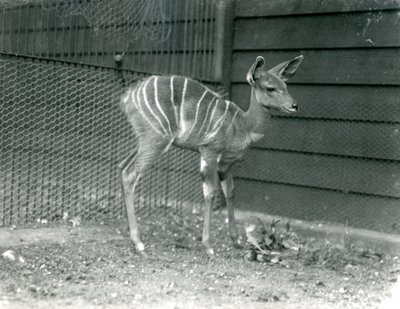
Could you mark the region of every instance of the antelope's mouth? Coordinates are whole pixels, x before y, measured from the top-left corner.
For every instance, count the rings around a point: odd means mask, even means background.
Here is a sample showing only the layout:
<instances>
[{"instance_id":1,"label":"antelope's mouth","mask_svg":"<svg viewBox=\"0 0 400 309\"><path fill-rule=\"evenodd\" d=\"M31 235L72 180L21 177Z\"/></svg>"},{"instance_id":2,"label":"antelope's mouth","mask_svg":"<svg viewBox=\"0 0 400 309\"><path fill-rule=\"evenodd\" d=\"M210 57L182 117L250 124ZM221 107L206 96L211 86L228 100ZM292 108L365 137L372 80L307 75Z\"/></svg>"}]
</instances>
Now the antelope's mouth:
<instances>
[{"instance_id":1,"label":"antelope's mouth","mask_svg":"<svg viewBox=\"0 0 400 309\"><path fill-rule=\"evenodd\" d=\"M287 113L294 113L298 111L298 107L297 106L295 107L290 108L284 107L283 106L282 110Z\"/></svg>"}]
</instances>

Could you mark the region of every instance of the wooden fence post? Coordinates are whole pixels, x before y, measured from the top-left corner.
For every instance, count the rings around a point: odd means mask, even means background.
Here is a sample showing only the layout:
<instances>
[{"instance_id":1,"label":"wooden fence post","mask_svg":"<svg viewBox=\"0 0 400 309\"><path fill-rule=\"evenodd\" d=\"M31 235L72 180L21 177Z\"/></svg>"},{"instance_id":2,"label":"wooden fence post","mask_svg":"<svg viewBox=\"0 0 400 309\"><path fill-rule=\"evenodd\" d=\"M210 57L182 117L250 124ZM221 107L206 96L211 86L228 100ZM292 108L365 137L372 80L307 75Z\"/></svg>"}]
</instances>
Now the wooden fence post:
<instances>
[{"instance_id":1,"label":"wooden fence post","mask_svg":"<svg viewBox=\"0 0 400 309\"><path fill-rule=\"evenodd\" d=\"M216 23L215 48L214 68L215 68L214 74L215 80L222 85L224 89L230 96L231 78L232 57L233 45L233 33L235 0L216 0Z\"/></svg>"}]
</instances>

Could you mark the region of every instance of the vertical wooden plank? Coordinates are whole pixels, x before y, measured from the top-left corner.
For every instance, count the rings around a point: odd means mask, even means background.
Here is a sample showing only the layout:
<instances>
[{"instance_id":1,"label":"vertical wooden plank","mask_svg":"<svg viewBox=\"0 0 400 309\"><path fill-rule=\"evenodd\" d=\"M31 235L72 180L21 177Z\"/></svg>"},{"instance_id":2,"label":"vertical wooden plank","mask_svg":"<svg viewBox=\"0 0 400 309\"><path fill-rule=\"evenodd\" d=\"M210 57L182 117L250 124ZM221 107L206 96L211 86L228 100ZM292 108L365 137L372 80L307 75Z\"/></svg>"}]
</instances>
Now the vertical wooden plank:
<instances>
[{"instance_id":1,"label":"vertical wooden plank","mask_svg":"<svg viewBox=\"0 0 400 309\"><path fill-rule=\"evenodd\" d=\"M95 42L95 47L93 50L94 54L93 59L91 56L89 63L99 63L101 58L101 38L99 30L97 29L94 33L96 38ZM89 20L89 24L93 32L93 26Z\"/></svg>"},{"instance_id":2,"label":"vertical wooden plank","mask_svg":"<svg viewBox=\"0 0 400 309\"><path fill-rule=\"evenodd\" d=\"M32 55L36 55L37 49L38 34L37 29L37 19L38 21L37 11L35 6L31 6L31 10L32 14L30 16L29 26L30 36L29 40L30 42L29 54Z\"/></svg>"},{"instance_id":3,"label":"vertical wooden plank","mask_svg":"<svg viewBox=\"0 0 400 309\"><path fill-rule=\"evenodd\" d=\"M175 0L174 3L173 28L175 29L174 34L172 48L172 52L171 71L175 74L179 73L178 72L176 59L175 54L176 56L176 48L178 40L177 35L177 27L178 5L178 1L180 0Z\"/></svg>"},{"instance_id":4,"label":"vertical wooden plank","mask_svg":"<svg viewBox=\"0 0 400 309\"><path fill-rule=\"evenodd\" d=\"M204 28L202 38L202 60L201 67L202 69L201 74L201 78L204 79L206 78L207 60L207 45L209 33L208 31L209 27L209 2L210 1L206 0L204 2L204 14L202 20L204 24Z\"/></svg>"},{"instance_id":5,"label":"vertical wooden plank","mask_svg":"<svg viewBox=\"0 0 400 309\"><path fill-rule=\"evenodd\" d=\"M233 38L233 26L234 6L235 2L227 0L217 0L216 5L216 26L214 67L214 79L222 84L227 92L230 93L231 79L230 81L231 70Z\"/></svg>"},{"instance_id":6,"label":"vertical wooden plank","mask_svg":"<svg viewBox=\"0 0 400 309\"><path fill-rule=\"evenodd\" d=\"M18 12L17 15L17 27L15 35L16 35L16 48L15 52L18 54L21 53L21 36L22 18L22 8L23 7L19 6L14 9L14 10Z\"/></svg>"},{"instance_id":7,"label":"vertical wooden plank","mask_svg":"<svg viewBox=\"0 0 400 309\"><path fill-rule=\"evenodd\" d=\"M32 42L34 39L33 33L31 29L32 29L32 15L33 13L32 6L27 6L26 8L26 12L24 16L25 20L24 23L24 27L25 37L23 49L24 54L29 55L31 54L32 48Z\"/></svg>"},{"instance_id":8,"label":"vertical wooden plank","mask_svg":"<svg viewBox=\"0 0 400 309\"><path fill-rule=\"evenodd\" d=\"M54 9L52 9L52 11L54 15L54 22L53 27L54 27L52 43L53 44L52 48L51 55L52 58L56 58L57 43L58 31L59 15L58 6L58 2L56 2L55 6L54 4ZM49 51L50 53L50 50Z\"/></svg>"},{"instance_id":9,"label":"vertical wooden plank","mask_svg":"<svg viewBox=\"0 0 400 309\"><path fill-rule=\"evenodd\" d=\"M44 11L42 8L40 3L35 3L35 7L38 12L39 12L38 17L38 23L37 25L38 27L36 31L39 33L38 38L39 38L37 46L39 56L43 57L44 56L45 56L44 50L45 42L45 26L44 15Z\"/></svg>"},{"instance_id":10,"label":"vertical wooden plank","mask_svg":"<svg viewBox=\"0 0 400 309\"><path fill-rule=\"evenodd\" d=\"M214 46L213 41L214 43L215 13L215 1L211 0L209 0L210 6L211 4L210 24L210 34L208 44L208 67L207 65L208 72L207 79L209 80L213 80L214 76L213 72L213 68L214 50L213 51Z\"/></svg>"},{"instance_id":11,"label":"vertical wooden plank","mask_svg":"<svg viewBox=\"0 0 400 309\"><path fill-rule=\"evenodd\" d=\"M87 32L85 28L85 22L81 15L80 17L79 15L77 26L78 35L77 40L77 45L75 48L76 60L80 62L84 62L83 59L82 55L83 55L85 50L87 50L87 45L89 44L89 40L87 38Z\"/></svg>"},{"instance_id":12,"label":"vertical wooden plank","mask_svg":"<svg viewBox=\"0 0 400 309\"><path fill-rule=\"evenodd\" d=\"M160 45L160 41L159 41L157 36L155 35L154 34L155 29L152 29L153 34L152 35L153 37L151 41L152 41L152 49L153 49L151 54L154 58L154 71L158 73L162 72L161 71L161 65L162 61L160 61L161 56ZM158 27L158 21L154 14L151 14L152 18L149 22L155 26L153 27ZM161 7L161 2L154 5L160 5Z\"/></svg>"},{"instance_id":13,"label":"vertical wooden plank","mask_svg":"<svg viewBox=\"0 0 400 309\"><path fill-rule=\"evenodd\" d=\"M52 15L52 10L48 9L45 10L43 6L41 8L44 13L45 18L46 22L46 35L45 39L47 43L46 46L45 55L46 57L50 57L50 51L52 47L54 44L52 41L53 36L52 35L52 30L53 32L51 25L52 20L50 16L51 13Z\"/></svg>"},{"instance_id":14,"label":"vertical wooden plank","mask_svg":"<svg viewBox=\"0 0 400 309\"><path fill-rule=\"evenodd\" d=\"M23 25L23 35L24 39L23 40L23 44L21 48L23 54L28 55L31 53L31 47L32 43L31 42L33 39L33 34L31 28L32 28L31 24L32 14L32 6L26 6L23 15L23 20L24 18Z\"/></svg>"},{"instance_id":15,"label":"vertical wooden plank","mask_svg":"<svg viewBox=\"0 0 400 309\"><path fill-rule=\"evenodd\" d=\"M132 45L133 49L132 52L132 56L134 59L132 60L133 64L132 70L133 69L141 70L141 65L140 67L142 56L142 50L144 50L145 46L145 40L141 39L138 38L137 42L139 43L137 44ZM136 46L136 50L135 48Z\"/></svg>"},{"instance_id":16,"label":"vertical wooden plank","mask_svg":"<svg viewBox=\"0 0 400 309\"><path fill-rule=\"evenodd\" d=\"M70 19L70 16L65 16L65 14L62 18L61 28L62 28L61 32L59 48L59 57L60 59L64 59L65 57L65 52L64 54L66 44L67 28L67 24L68 24L67 20Z\"/></svg>"},{"instance_id":17,"label":"vertical wooden plank","mask_svg":"<svg viewBox=\"0 0 400 309\"><path fill-rule=\"evenodd\" d=\"M194 30L192 34L194 37L194 41L195 41L193 49L193 63L194 67L193 76L198 76L200 71L199 68L198 60L199 40L199 31L201 26L200 15L200 8L201 4L200 1L195 1L195 5L194 12L195 10L194 23L195 25Z\"/></svg>"},{"instance_id":18,"label":"vertical wooden plank","mask_svg":"<svg viewBox=\"0 0 400 309\"><path fill-rule=\"evenodd\" d=\"M15 10L9 9L8 8L8 13L10 17L9 18L9 37L9 47L7 51L12 52L13 52L13 20L15 20L14 11Z\"/></svg>"},{"instance_id":19,"label":"vertical wooden plank","mask_svg":"<svg viewBox=\"0 0 400 309\"><path fill-rule=\"evenodd\" d=\"M101 44L101 51L100 49L101 56L100 60L97 64L105 66L107 65L108 58L107 60L106 44L106 41L110 39L109 36L109 32L108 34L106 30L100 30L99 33Z\"/></svg>"},{"instance_id":20,"label":"vertical wooden plank","mask_svg":"<svg viewBox=\"0 0 400 309\"><path fill-rule=\"evenodd\" d=\"M162 29L162 34L161 32L162 39L160 43L159 41L159 45L160 55L164 56L165 54L165 48L166 42L165 37L167 34L168 21L166 16L165 16L166 12L166 8L165 10L161 3L160 5L161 7L160 8L162 11L165 17L165 19L164 19L160 22ZM165 74L166 72L166 67L165 60L162 60L160 66L160 71L158 71L162 74ZM164 59L166 58L164 57L163 57Z\"/></svg>"},{"instance_id":21,"label":"vertical wooden plank","mask_svg":"<svg viewBox=\"0 0 400 309\"><path fill-rule=\"evenodd\" d=\"M187 0L185 0L185 9L183 27L184 25L183 39L182 37L183 43L182 66L181 73L184 75L188 75L187 69L187 65L189 53L187 45L188 37L188 22L189 18L190 4L188 3L194 3L192 2ZM197 3L197 1L193 2Z\"/></svg>"},{"instance_id":22,"label":"vertical wooden plank","mask_svg":"<svg viewBox=\"0 0 400 309\"><path fill-rule=\"evenodd\" d=\"M1 10L1 22L2 26L1 33L1 44L0 49L1 51L5 51L5 10L4 6Z\"/></svg>"},{"instance_id":23,"label":"vertical wooden plank","mask_svg":"<svg viewBox=\"0 0 400 309\"><path fill-rule=\"evenodd\" d=\"M173 13L174 5L173 7L174 1L170 0L169 1L168 11L169 13L169 18L168 22L169 26L169 31L170 31L168 40L167 41L167 46L168 46L165 51L167 54L166 68L166 72L164 73L168 73L171 74L171 52L173 36Z\"/></svg>"},{"instance_id":24,"label":"vertical wooden plank","mask_svg":"<svg viewBox=\"0 0 400 309\"><path fill-rule=\"evenodd\" d=\"M85 48L82 52L81 59L82 63L84 61L85 57L89 57L93 48L92 45L93 42L92 37L93 35L90 28L87 20L83 18L85 27L85 39L86 43Z\"/></svg>"},{"instance_id":25,"label":"vertical wooden plank","mask_svg":"<svg viewBox=\"0 0 400 309\"><path fill-rule=\"evenodd\" d=\"M188 38L188 56L189 60L188 67L188 75L193 77L195 69L195 65L192 60L193 59L194 51L194 42L195 42L194 38L195 20L195 13L192 5L192 9L190 10L189 23L190 27L188 30L189 33Z\"/></svg>"},{"instance_id":26,"label":"vertical wooden plank","mask_svg":"<svg viewBox=\"0 0 400 309\"><path fill-rule=\"evenodd\" d=\"M70 33L69 42L68 47L69 45L69 60L73 60L73 62L76 58L75 51L76 51L77 39L77 26L76 28L77 20L77 15L73 15L70 21L69 29Z\"/></svg>"}]
</instances>

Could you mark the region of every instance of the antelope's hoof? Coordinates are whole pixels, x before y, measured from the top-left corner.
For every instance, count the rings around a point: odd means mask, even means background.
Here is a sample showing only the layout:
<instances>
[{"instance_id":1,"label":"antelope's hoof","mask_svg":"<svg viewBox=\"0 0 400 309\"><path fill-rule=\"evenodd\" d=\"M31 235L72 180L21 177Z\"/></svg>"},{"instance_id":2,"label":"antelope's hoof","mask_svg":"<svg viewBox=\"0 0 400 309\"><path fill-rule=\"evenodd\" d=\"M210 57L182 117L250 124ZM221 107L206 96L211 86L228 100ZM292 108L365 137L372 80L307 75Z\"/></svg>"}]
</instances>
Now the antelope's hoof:
<instances>
[{"instance_id":1,"label":"antelope's hoof","mask_svg":"<svg viewBox=\"0 0 400 309\"><path fill-rule=\"evenodd\" d=\"M236 239L238 238L233 238L232 241L234 248L239 249L243 249L243 247L240 241L241 240Z\"/></svg>"},{"instance_id":2,"label":"antelope's hoof","mask_svg":"<svg viewBox=\"0 0 400 309\"><path fill-rule=\"evenodd\" d=\"M205 246L205 249L207 254L209 258L213 258L215 255L215 253L213 249L209 246Z\"/></svg>"},{"instance_id":3,"label":"antelope's hoof","mask_svg":"<svg viewBox=\"0 0 400 309\"><path fill-rule=\"evenodd\" d=\"M143 254L144 254L144 252L145 248L143 243L141 242L137 242L139 243L135 243L135 247L137 252Z\"/></svg>"},{"instance_id":4,"label":"antelope's hoof","mask_svg":"<svg viewBox=\"0 0 400 309\"><path fill-rule=\"evenodd\" d=\"M233 242L233 245L235 249L239 249L240 250L244 248L243 245L242 246L239 242L235 242L234 244Z\"/></svg>"}]
</instances>

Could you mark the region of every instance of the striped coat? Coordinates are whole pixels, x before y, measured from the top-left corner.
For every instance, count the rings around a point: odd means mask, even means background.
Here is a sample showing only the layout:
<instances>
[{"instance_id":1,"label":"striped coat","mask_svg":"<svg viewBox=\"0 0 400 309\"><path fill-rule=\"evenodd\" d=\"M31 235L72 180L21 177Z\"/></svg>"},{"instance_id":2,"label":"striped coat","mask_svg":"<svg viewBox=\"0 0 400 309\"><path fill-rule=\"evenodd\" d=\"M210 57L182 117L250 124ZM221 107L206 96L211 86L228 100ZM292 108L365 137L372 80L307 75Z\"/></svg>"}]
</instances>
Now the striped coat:
<instances>
[{"instance_id":1,"label":"striped coat","mask_svg":"<svg viewBox=\"0 0 400 309\"><path fill-rule=\"evenodd\" d=\"M243 129L246 124L239 120L245 112L232 102L223 99L202 84L192 79L179 76L151 76L139 82L129 89L122 99L123 108L139 140L144 139L161 137L169 140L171 144L181 147L197 150L200 145L212 146L216 149L230 150L234 153L242 151L251 141L244 136L247 131ZM228 140L231 144L233 140L239 140L238 144L227 145Z\"/></svg>"}]
</instances>

